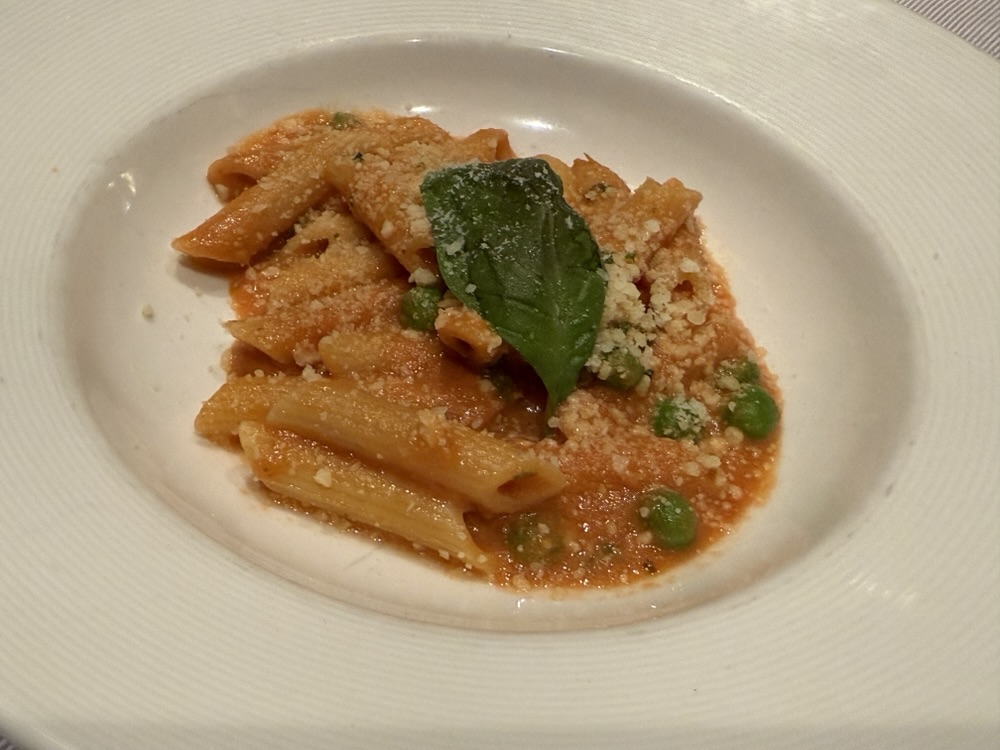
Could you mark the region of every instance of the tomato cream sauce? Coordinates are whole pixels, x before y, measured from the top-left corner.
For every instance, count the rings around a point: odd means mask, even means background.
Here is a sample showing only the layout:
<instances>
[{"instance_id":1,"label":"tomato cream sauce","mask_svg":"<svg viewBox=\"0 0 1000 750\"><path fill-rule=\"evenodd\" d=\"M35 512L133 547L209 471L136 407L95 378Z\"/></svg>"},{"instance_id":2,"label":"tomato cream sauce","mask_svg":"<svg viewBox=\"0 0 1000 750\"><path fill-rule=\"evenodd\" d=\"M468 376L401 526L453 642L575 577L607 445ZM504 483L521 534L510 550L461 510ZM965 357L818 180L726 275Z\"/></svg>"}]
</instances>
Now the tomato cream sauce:
<instances>
[{"instance_id":1,"label":"tomato cream sauce","mask_svg":"<svg viewBox=\"0 0 1000 750\"><path fill-rule=\"evenodd\" d=\"M695 211L701 196L676 180L647 181L633 191L611 170L588 158L569 164L544 156L562 180L566 201L587 223L600 250L607 299L592 355L580 372L576 388L551 414L546 411L546 390L532 368L481 321L480 337L497 339L485 352L451 344L442 329L412 330L401 318L401 300L416 281L435 281L432 257L420 243L428 231L417 194L407 194L402 212L360 203L367 198L322 186L323 201L273 238L271 246L229 276L235 341L224 362L229 382L201 409L195 429L218 443L238 446L241 423L267 424L272 405L303 383L345 378L384 403L427 412L506 442L558 468L565 484L553 495L514 513L494 513L431 483L426 491L457 509L477 556L474 564L330 509L270 490L272 499L337 526L356 530L474 576L517 589L610 587L648 580L700 554L734 530L749 508L765 500L774 481L780 446L780 391L759 347L738 317L725 275L705 247ZM217 189L227 202L252 187L304 143L313 143L330 118L314 110L246 140L213 166ZM366 470L412 483L418 474L282 431L250 461L262 483L290 469L293 454L318 461L317 482L328 476L323 460L369 463ZM423 121L409 121L392 132L410 170L439 157L451 137ZM689 536L668 542L651 516L651 498L666 494L686 508ZM503 131L484 131L456 142L463 159L510 158ZM343 179L381 159L392 167L393 150L354 151L350 145L331 179ZM396 231L386 217L409 222L404 256L396 255L386 236ZM355 361L345 342L361 340L378 355ZM404 172L392 184L401 191L417 183ZM431 147L404 140L416 131ZM446 293L441 310L459 306ZM379 187L378 201L394 199Z\"/></svg>"}]
</instances>

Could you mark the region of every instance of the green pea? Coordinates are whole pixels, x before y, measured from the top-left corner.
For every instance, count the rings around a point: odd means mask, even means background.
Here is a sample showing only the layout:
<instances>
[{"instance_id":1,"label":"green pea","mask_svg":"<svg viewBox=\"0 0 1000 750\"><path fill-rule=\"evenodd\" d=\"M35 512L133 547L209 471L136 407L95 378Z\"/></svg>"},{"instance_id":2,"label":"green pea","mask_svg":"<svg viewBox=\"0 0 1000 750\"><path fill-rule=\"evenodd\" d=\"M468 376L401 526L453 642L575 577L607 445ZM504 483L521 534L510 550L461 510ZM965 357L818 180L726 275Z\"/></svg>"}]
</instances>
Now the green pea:
<instances>
[{"instance_id":1,"label":"green pea","mask_svg":"<svg viewBox=\"0 0 1000 750\"><path fill-rule=\"evenodd\" d=\"M745 357L740 359L731 359L723 360L719 365L717 371L717 377L722 387L733 387L733 381L737 384L757 384L760 379L760 372L758 364L749 358Z\"/></svg>"},{"instance_id":2,"label":"green pea","mask_svg":"<svg viewBox=\"0 0 1000 750\"><path fill-rule=\"evenodd\" d=\"M640 520L651 533L658 546L669 549L679 549L689 545L696 539L698 524L698 517L686 499L678 493L664 488L660 488L643 493L639 509Z\"/></svg>"},{"instance_id":3,"label":"green pea","mask_svg":"<svg viewBox=\"0 0 1000 750\"><path fill-rule=\"evenodd\" d=\"M606 384L618 390L629 390L635 387L645 375L645 369L636 355L622 347L617 347L603 357L610 368L610 374L603 380Z\"/></svg>"},{"instance_id":4,"label":"green pea","mask_svg":"<svg viewBox=\"0 0 1000 750\"><path fill-rule=\"evenodd\" d=\"M563 546L561 534L553 522L548 521L537 513L530 512L515 515L506 523L505 542L512 555L522 562L539 562L558 554Z\"/></svg>"},{"instance_id":5,"label":"green pea","mask_svg":"<svg viewBox=\"0 0 1000 750\"><path fill-rule=\"evenodd\" d=\"M654 406L651 422L652 429L655 435L679 440L686 438L697 440L703 431L708 412L702 403L694 399L687 400L680 397L660 399Z\"/></svg>"},{"instance_id":6,"label":"green pea","mask_svg":"<svg viewBox=\"0 0 1000 750\"><path fill-rule=\"evenodd\" d=\"M356 127L360 125L360 121L353 113L341 111L337 111L330 120L330 126L337 130L344 130Z\"/></svg>"},{"instance_id":7,"label":"green pea","mask_svg":"<svg viewBox=\"0 0 1000 750\"><path fill-rule=\"evenodd\" d=\"M433 330L438 310L438 304L442 297L442 291L434 287L411 287L402 297L400 311L400 323L406 328L424 331Z\"/></svg>"},{"instance_id":8,"label":"green pea","mask_svg":"<svg viewBox=\"0 0 1000 750\"><path fill-rule=\"evenodd\" d=\"M723 417L727 423L738 428L748 437L758 439L765 437L773 430L779 419L779 410L772 396L762 387L756 384L746 384L733 394L723 410Z\"/></svg>"}]
</instances>

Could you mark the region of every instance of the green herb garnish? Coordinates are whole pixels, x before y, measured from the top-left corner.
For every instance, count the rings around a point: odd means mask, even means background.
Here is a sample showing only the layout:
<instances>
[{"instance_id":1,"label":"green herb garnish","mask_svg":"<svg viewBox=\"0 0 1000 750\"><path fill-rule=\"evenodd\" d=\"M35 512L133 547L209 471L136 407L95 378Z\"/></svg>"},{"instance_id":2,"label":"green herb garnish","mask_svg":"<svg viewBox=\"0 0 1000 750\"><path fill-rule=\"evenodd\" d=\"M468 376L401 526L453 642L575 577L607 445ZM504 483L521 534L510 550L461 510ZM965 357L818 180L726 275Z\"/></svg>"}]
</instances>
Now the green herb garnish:
<instances>
[{"instance_id":1,"label":"green herb garnish","mask_svg":"<svg viewBox=\"0 0 1000 750\"><path fill-rule=\"evenodd\" d=\"M438 264L444 281L456 297L479 314L533 367L547 389L549 415L573 391L582 365L592 353L604 303L605 281L598 272L601 266L598 248L584 220L563 199L561 180L544 160L531 158L462 165L428 173L420 189L434 236Z\"/></svg>"}]
</instances>

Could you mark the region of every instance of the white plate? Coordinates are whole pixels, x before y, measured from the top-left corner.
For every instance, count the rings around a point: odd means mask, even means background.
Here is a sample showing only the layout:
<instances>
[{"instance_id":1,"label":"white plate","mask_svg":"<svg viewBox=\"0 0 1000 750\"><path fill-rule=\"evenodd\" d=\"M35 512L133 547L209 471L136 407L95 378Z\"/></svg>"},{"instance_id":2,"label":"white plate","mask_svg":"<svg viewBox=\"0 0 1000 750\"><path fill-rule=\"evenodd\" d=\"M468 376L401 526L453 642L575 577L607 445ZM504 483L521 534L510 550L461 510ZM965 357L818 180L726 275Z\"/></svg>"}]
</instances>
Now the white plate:
<instances>
[{"instance_id":1,"label":"white plate","mask_svg":"<svg viewBox=\"0 0 1000 750\"><path fill-rule=\"evenodd\" d=\"M239 3L221 0L206 8L173 3L156 10L108 1L87 9L33 6L5 12L2 51L6 116L2 297L0 556L0 727L31 747L634 747L927 746L985 746L1000 728L999 401L990 394L1000 372L998 285L1000 178L998 64L891 4L638 2L615 10L554 0L479 6L460 2ZM510 129L516 149L572 157L587 151L635 180L676 175L705 193L703 215L747 319L781 379L786 402L784 459L773 499L716 552L653 588L560 600L517 596L451 577L264 506L245 487L239 463L192 437L192 412L218 381L226 289L178 262L168 241L213 209L203 166L236 136L297 107L370 105L424 112L457 131L492 124Z\"/></svg>"}]
</instances>

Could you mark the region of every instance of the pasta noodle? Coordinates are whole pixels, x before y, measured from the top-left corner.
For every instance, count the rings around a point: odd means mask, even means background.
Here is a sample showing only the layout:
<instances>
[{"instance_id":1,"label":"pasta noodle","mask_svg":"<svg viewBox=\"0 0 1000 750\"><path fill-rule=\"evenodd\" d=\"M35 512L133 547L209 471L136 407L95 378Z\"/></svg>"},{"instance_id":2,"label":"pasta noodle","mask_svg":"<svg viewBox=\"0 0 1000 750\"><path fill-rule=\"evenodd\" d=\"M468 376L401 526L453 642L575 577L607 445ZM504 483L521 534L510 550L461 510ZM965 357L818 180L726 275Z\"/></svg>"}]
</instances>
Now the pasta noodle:
<instances>
[{"instance_id":1,"label":"pasta noodle","mask_svg":"<svg viewBox=\"0 0 1000 750\"><path fill-rule=\"evenodd\" d=\"M318 343L330 330L340 328L371 330L386 325L395 317L402 283L394 278L373 284L350 288L340 293L283 306L272 314L259 315L229 322L226 327L233 337L260 350L278 362L303 364L319 362Z\"/></svg>"},{"instance_id":2,"label":"pasta noodle","mask_svg":"<svg viewBox=\"0 0 1000 750\"><path fill-rule=\"evenodd\" d=\"M568 163L548 154L529 162L514 155L506 131L488 128L460 137L421 117L314 109L290 115L238 141L208 168L207 179L223 203L216 213L172 243L182 254L235 266L230 287L234 318L224 325L235 341L223 362L228 378L203 404L195 420L195 432L212 442L242 452L256 481L278 502L367 532L375 542L397 544L494 583L518 588L614 586L641 580L683 563L731 531L747 508L767 496L780 444L780 392L759 348L738 317L724 275L704 247L697 213L702 195L675 178L643 181L633 190L619 174L589 156ZM517 203L507 193L470 197L493 179L468 175L508 175L521 164L532 167L504 187L513 195L530 180L527 214L497 216ZM428 201L437 179L458 180L455 195L486 213L465 217L463 204L446 210ZM553 398L552 373L568 367L574 383L568 394ZM441 239L445 218L465 228L457 245ZM582 277L604 291L596 299L574 284ZM485 282L494 301L485 309L475 291ZM517 296L503 297L506 277L516 278ZM558 221L571 230L570 240L560 239ZM491 226L498 226L499 245L491 245ZM565 323L548 313L569 309ZM552 184L561 203L544 191Z\"/></svg>"},{"instance_id":3,"label":"pasta noodle","mask_svg":"<svg viewBox=\"0 0 1000 750\"><path fill-rule=\"evenodd\" d=\"M520 511L556 494L565 484L565 478L551 462L515 445L445 418L440 411L406 407L372 396L347 381L327 380L304 385L279 400L268 412L266 422L395 469L431 484L438 484L469 499L487 513L508 513Z\"/></svg>"},{"instance_id":4,"label":"pasta noodle","mask_svg":"<svg viewBox=\"0 0 1000 750\"><path fill-rule=\"evenodd\" d=\"M400 332L380 332L368 334L355 332L333 331L319 341L318 350L325 367L332 376L403 374L415 374L432 366L440 360L443 354L441 342L433 338L421 336L407 336Z\"/></svg>"},{"instance_id":5,"label":"pasta noodle","mask_svg":"<svg viewBox=\"0 0 1000 750\"><path fill-rule=\"evenodd\" d=\"M271 490L302 503L336 513L383 531L404 535L415 543L429 547L445 558L452 557L473 568L490 571L490 560L472 539L464 522L462 503L433 496L423 487L385 474L335 453L293 434L271 429L251 421L243 421L239 430L240 440L256 476Z\"/></svg>"},{"instance_id":6,"label":"pasta noodle","mask_svg":"<svg viewBox=\"0 0 1000 750\"><path fill-rule=\"evenodd\" d=\"M229 201L273 171L289 153L299 148L309 139L326 129L330 118L329 113L321 109L312 109L281 119L271 126L249 136L229 149L226 154L209 165L207 172L208 180L223 201Z\"/></svg>"},{"instance_id":7,"label":"pasta noodle","mask_svg":"<svg viewBox=\"0 0 1000 750\"><path fill-rule=\"evenodd\" d=\"M465 358L478 365L487 365L497 362L506 350L502 338L492 329L488 323L472 310L459 304L441 308L436 316L434 327L441 342Z\"/></svg>"},{"instance_id":8,"label":"pasta noodle","mask_svg":"<svg viewBox=\"0 0 1000 750\"><path fill-rule=\"evenodd\" d=\"M268 247L283 233L290 229L304 212L330 195L333 189L320 172L324 153L329 147L330 135L322 135L293 151L280 161L272 172L245 190L197 228L174 241L175 249L194 257L246 265L256 255Z\"/></svg>"},{"instance_id":9,"label":"pasta noodle","mask_svg":"<svg viewBox=\"0 0 1000 750\"><path fill-rule=\"evenodd\" d=\"M195 428L198 433L216 442L225 443L237 437L241 423L247 421L262 422L277 401L302 383L298 378L280 376L272 377L248 375L231 379L222 386L204 403L195 420Z\"/></svg>"}]
</instances>

